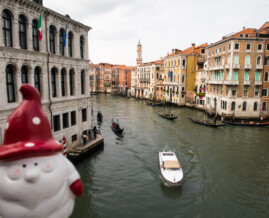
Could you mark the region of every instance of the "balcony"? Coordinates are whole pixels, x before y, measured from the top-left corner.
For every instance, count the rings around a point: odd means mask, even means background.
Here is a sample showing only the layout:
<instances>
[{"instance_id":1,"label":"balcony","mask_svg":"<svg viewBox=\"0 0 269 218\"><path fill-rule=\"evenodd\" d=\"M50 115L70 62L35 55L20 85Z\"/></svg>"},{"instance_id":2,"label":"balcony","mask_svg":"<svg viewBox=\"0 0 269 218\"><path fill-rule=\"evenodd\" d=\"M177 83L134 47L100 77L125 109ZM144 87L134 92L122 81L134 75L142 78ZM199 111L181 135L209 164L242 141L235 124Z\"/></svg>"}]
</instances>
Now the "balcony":
<instances>
[{"instance_id":1,"label":"balcony","mask_svg":"<svg viewBox=\"0 0 269 218\"><path fill-rule=\"evenodd\" d=\"M225 80L224 83L226 85L239 85L239 80Z\"/></svg>"},{"instance_id":2,"label":"balcony","mask_svg":"<svg viewBox=\"0 0 269 218\"><path fill-rule=\"evenodd\" d=\"M225 64L225 68L228 69L230 68L230 64Z\"/></svg>"},{"instance_id":3,"label":"balcony","mask_svg":"<svg viewBox=\"0 0 269 218\"><path fill-rule=\"evenodd\" d=\"M224 68L224 65L220 65L219 68L221 70L225 69Z\"/></svg>"},{"instance_id":4,"label":"balcony","mask_svg":"<svg viewBox=\"0 0 269 218\"><path fill-rule=\"evenodd\" d=\"M255 81L255 85L262 85L262 81Z\"/></svg>"},{"instance_id":5,"label":"balcony","mask_svg":"<svg viewBox=\"0 0 269 218\"><path fill-rule=\"evenodd\" d=\"M256 64L256 69L261 69L262 70L263 69L263 65L259 65L261 64L257 65Z\"/></svg>"},{"instance_id":6,"label":"balcony","mask_svg":"<svg viewBox=\"0 0 269 218\"><path fill-rule=\"evenodd\" d=\"M219 70L220 68L220 66L214 66L213 65L212 70Z\"/></svg>"},{"instance_id":7,"label":"balcony","mask_svg":"<svg viewBox=\"0 0 269 218\"><path fill-rule=\"evenodd\" d=\"M239 69L240 68L240 64L233 64L233 69Z\"/></svg>"},{"instance_id":8,"label":"balcony","mask_svg":"<svg viewBox=\"0 0 269 218\"><path fill-rule=\"evenodd\" d=\"M251 69L251 64L245 64L245 69Z\"/></svg>"},{"instance_id":9,"label":"balcony","mask_svg":"<svg viewBox=\"0 0 269 218\"><path fill-rule=\"evenodd\" d=\"M250 81L248 80L244 80L244 85L250 85Z\"/></svg>"},{"instance_id":10,"label":"balcony","mask_svg":"<svg viewBox=\"0 0 269 218\"><path fill-rule=\"evenodd\" d=\"M221 80L208 80L207 83L210 84L215 84L222 85L223 83L223 81Z\"/></svg>"}]
</instances>

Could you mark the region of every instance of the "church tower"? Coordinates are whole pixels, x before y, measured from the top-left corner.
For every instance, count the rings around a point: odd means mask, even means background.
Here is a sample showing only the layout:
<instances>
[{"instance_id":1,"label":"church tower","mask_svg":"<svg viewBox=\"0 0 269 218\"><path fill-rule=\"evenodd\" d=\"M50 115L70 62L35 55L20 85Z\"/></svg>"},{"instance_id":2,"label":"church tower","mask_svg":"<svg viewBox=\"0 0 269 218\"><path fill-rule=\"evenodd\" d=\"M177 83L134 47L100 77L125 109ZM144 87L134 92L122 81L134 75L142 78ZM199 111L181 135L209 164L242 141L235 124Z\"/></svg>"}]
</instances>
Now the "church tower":
<instances>
[{"instance_id":1,"label":"church tower","mask_svg":"<svg viewBox=\"0 0 269 218\"><path fill-rule=\"evenodd\" d=\"M141 65L142 63L142 47L140 41L140 39L137 46L137 57L136 62L137 60L137 66Z\"/></svg>"}]
</instances>

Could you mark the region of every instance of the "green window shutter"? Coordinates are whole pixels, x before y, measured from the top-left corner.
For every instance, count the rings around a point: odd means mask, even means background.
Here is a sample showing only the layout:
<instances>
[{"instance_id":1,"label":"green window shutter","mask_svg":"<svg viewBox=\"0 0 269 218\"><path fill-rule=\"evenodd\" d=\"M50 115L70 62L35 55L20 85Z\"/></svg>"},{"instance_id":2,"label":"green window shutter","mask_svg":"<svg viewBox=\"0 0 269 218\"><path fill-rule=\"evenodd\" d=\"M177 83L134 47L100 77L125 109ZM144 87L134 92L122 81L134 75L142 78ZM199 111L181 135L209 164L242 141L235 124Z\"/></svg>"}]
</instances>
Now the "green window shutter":
<instances>
[{"instance_id":1,"label":"green window shutter","mask_svg":"<svg viewBox=\"0 0 269 218\"><path fill-rule=\"evenodd\" d=\"M238 80L238 73L237 72L233 72L233 80Z\"/></svg>"},{"instance_id":2,"label":"green window shutter","mask_svg":"<svg viewBox=\"0 0 269 218\"><path fill-rule=\"evenodd\" d=\"M244 80L247 81L249 80L249 72L245 72L244 76Z\"/></svg>"},{"instance_id":3,"label":"green window shutter","mask_svg":"<svg viewBox=\"0 0 269 218\"><path fill-rule=\"evenodd\" d=\"M258 81L260 81L260 72L256 72L256 76L255 80Z\"/></svg>"}]
</instances>

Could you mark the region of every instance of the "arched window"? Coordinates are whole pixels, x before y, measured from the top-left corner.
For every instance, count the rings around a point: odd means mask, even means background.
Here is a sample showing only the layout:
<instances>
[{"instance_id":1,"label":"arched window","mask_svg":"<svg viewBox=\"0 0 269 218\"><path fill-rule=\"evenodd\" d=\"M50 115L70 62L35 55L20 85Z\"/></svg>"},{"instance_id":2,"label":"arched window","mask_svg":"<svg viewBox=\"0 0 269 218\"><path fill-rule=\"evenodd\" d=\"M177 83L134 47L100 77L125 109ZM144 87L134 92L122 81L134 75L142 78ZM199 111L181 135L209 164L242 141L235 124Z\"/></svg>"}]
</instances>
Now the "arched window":
<instances>
[{"instance_id":1,"label":"arched window","mask_svg":"<svg viewBox=\"0 0 269 218\"><path fill-rule=\"evenodd\" d=\"M57 97L56 81L56 75L57 71L56 68L52 68L51 73L51 78L52 92L52 97Z\"/></svg>"},{"instance_id":2,"label":"arched window","mask_svg":"<svg viewBox=\"0 0 269 218\"><path fill-rule=\"evenodd\" d=\"M69 78L70 92L70 96L73 96L74 94L74 83L75 85L74 81L75 83L74 78L74 71L72 68L69 72Z\"/></svg>"},{"instance_id":3,"label":"arched window","mask_svg":"<svg viewBox=\"0 0 269 218\"><path fill-rule=\"evenodd\" d=\"M72 48L73 40L73 36L72 32L69 32L68 37L68 53L71 58L72 56Z\"/></svg>"},{"instance_id":4,"label":"arched window","mask_svg":"<svg viewBox=\"0 0 269 218\"><path fill-rule=\"evenodd\" d=\"M234 57L234 64L238 64L239 62L239 57L240 56L236 55Z\"/></svg>"},{"instance_id":5,"label":"arched window","mask_svg":"<svg viewBox=\"0 0 269 218\"><path fill-rule=\"evenodd\" d=\"M3 36L3 40L6 47L11 47L13 46L12 41L12 20L10 14L11 13L7 10L4 10L2 14L2 22Z\"/></svg>"},{"instance_id":6,"label":"arched window","mask_svg":"<svg viewBox=\"0 0 269 218\"><path fill-rule=\"evenodd\" d=\"M235 109L235 102L232 102L231 106L231 110L234 111Z\"/></svg>"},{"instance_id":7,"label":"arched window","mask_svg":"<svg viewBox=\"0 0 269 218\"><path fill-rule=\"evenodd\" d=\"M85 94L85 73L83 69L81 72L81 94Z\"/></svg>"},{"instance_id":8,"label":"arched window","mask_svg":"<svg viewBox=\"0 0 269 218\"><path fill-rule=\"evenodd\" d=\"M50 52L53 54L55 54L55 38L56 30L54 26L50 26L49 29L49 38Z\"/></svg>"},{"instance_id":9,"label":"arched window","mask_svg":"<svg viewBox=\"0 0 269 218\"><path fill-rule=\"evenodd\" d=\"M34 83L35 87L39 92L41 95L41 77L40 79L41 75L41 71L39 67L36 67L34 71Z\"/></svg>"},{"instance_id":10,"label":"arched window","mask_svg":"<svg viewBox=\"0 0 269 218\"><path fill-rule=\"evenodd\" d=\"M67 70L63 69L61 71L61 88L62 96L66 96L66 90L65 92L66 88L66 71Z\"/></svg>"},{"instance_id":11,"label":"arched window","mask_svg":"<svg viewBox=\"0 0 269 218\"><path fill-rule=\"evenodd\" d=\"M80 38L80 56L82 60L84 57L84 38L82 35Z\"/></svg>"},{"instance_id":12,"label":"arched window","mask_svg":"<svg viewBox=\"0 0 269 218\"><path fill-rule=\"evenodd\" d=\"M245 111L246 111L247 106L247 102L243 102L243 105L242 110Z\"/></svg>"},{"instance_id":13,"label":"arched window","mask_svg":"<svg viewBox=\"0 0 269 218\"><path fill-rule=\"evenodd\" d=\"M265 74L264 81L268 81L268 72L265 72Z\"/></svg>"},{"instance_id":14,"label":"arched window","mask_svg":"<svg viewBox=\"0 0 269 218\"><path fill-rule=\"evenodd\" d=\"M32 34L33 46L33 50L35 51L39 51L39 45L38 30L38 20L34 19L32 23Z\"/></svg>"},{"instance_id":15,"label":"arched window","mask_svg":"<svg viewBox=\"0 0 269 218\"><path fill-rule=\"evenodd\" d=\"M246 65L250 65L250 55L246 55L245 58L245 63Z\"/></svg>"},{"instance_id":16,"label":"arched window","mask_svg":"<svg viewBox=\"0 0 269 218\"><path fill-rule=\"evenodd\" d=\"M6 81L7 93L7 97L8 103L11 103L16 101L15 94L15 87L14 76L14 72L12 66L8 65L6 68Z\"/></svg>"},{"instance_id":17,"label":"arched window","mask_svg":"<svg viewBox=\"0 0 269 218\"><path fill-rule=\"evenodd\" d=\"M23 66L21 69L21 82L24 83L28 83L28 70L26 66Z\"/></svg>"},{"instance_id":18,"label":"arched window","mask_svg":"<svg viewBox=\"0 0 269 218\"><path fill-rule=\"evenodd\" d=\"M258 56L257 59L257 65L261 65L261 56Z\"/></svg>"},{"instance_id":19,"label":"arched window","mask_svg":"<svg viewBox=\"0 0 269 218\"><path fill-rule=\"evenodd\" d=\"M60 39L59 37L60 47L60 55L64 56L64 44L63 40L64 34L64 29L61 29L60 32L60 36L59 34Z\"/></svg>"},{"instance_id":20,"label":"arched window","mask_svg":"<svg viewBox=\"0 0 269 218\"><path fill-rule=\"evenodd\" d=\"M21 49L27 49L27 38L26 33L27 23L26 19L24 15L20 15L18 20L19 28L19 44Z\"/></svg>"},{"instance_id":21,"label":"arched window","mask_svg":"<svg viewBox=\"0 0 269 218\"><path fill-rule=\"evenodd\" d=\"M253 111L257 111L258 107L258 103L256 102L254 102L254 104Z\"/></svg>"}]
</instances>

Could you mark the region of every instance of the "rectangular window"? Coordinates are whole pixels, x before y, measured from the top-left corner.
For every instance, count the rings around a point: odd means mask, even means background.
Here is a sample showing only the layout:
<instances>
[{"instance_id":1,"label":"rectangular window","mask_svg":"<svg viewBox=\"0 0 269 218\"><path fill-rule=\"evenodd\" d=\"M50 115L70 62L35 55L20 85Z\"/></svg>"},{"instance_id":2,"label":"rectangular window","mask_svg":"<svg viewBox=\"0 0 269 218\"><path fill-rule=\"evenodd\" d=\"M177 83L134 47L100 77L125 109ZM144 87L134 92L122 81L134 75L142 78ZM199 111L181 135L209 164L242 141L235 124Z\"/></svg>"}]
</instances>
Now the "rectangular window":
<instances>
[{"instance_id":1,"label":"rectangular window","mask_svg":"<svg viewBox=\"0 0 269 218\"><path fill-rule=\"evenodd\" d=\"M247 34L245 34L245 37L249 37L249 35Z\"/></svg>"},{"instance_id":2,"label":"rectangular window","mask_svg":"<svg viewBox=\"0 0 269 218\"><path fill-rule=\"evenodd\" d=\"M233 72L233 79L234 81L238 80L238 72Z\"/></svg>"},{"instance_id":3,"label":"rectangular window","mask_svg":"<svg viewBox=\"0 0 269 218\"><path fill-rule=\"evenodd\" d=\"M82 110L82 122L88 121L87 120L87 109L85 108L83 109Z\"/></svg>"},{"instance_id":4,"label":"rectangular window","mask_svg":"<svg viewBox=\"0 0 269 218\"><path fill-rule=\"evenodd\" d=\"M75 141L77 141L77 134L73 135L72 136L72 143Z\"/></svg>"},{"instance_id":5,"label":"rectangular window","mask_svg":"<svg viewBox=\"0 0 269 218\"><path fill-rule=\"evenodd\" d=\"M223 46L223 53L225 50L225 46Z\"/></svg>"},{"instance_id":6,"label":"rectangular window","mask_svg":"<svg viewBox=\"0 0 269 218\"><path fill-rule=\"evenodd\" d=\"M266 45L266 50L269 50L269 43L267 44Z\"/></svg>"},{"instance_id":7,"label":"rectangular window","mask_svg":"<svg viewBox=\"0 0 269 218\"><path fill-rule=\"evenodd\" d=\"M248 81L249 79L249 72L245 72L244 77L244 81Z\"/></svg>"},{"instance_id":8,"label":"rectangular window","mask_svg":"<svg viewBox=\"0 0 269 218\"><path fill-rule=\"evenodd\" d=\"M234 88L232 90L232 96L236 96L237 90L238 89Z\"/></svg>"},{"instance_id":9,"label":"rectangular window","mask_svg":"<svg viewBox=\"0 0 269 218\"><path fill-rule=\"evenodd\" d=\"M230 52L231 48L231 44L230 43L228 49Z\"/></svg>"},{"instance_id":10,"label":"rectangular window","mask_svg":"<svg viewBox=\"0 0 269 218\"><path fill-rule=\"evenodd\" d=\"M259 88L255 88L255 96L259 96Z\"/></svg>"},{"instance_id":11,"label":"rectangular window","mask_svg":"<svg viewBox=\"0 0 269 218\"><path fill-rule=\"evenodd\" d=\"M243 37L243 34L240 34L240 37Z\"/></svg>"},{"instance_id":12,"label":"rectangular window","mask_svg":"<svg viewBox=\"0 0 269 218\"><path fill-rule=\"evenodd\" d=\"M251 44L247 44L246 46L246 50L251 50Z\"/></svg>"},{"instance_id":13,"label":"rectangular window","mask_svg":"<svg viewBox=\"0 0 269 218\"><path fill-rule=\"evenodd\" d=\"M263 89L262 92L262 96L267 96L267 89Z\"/></svg>"},{"instance_id":14,"label":"rectangular window","mask_svg":"<svg viewBox=\"0 0 269 218\"><path fill-rule=\"evenodd\" d=\"M246 87L244 87L244 96L247 97L248 95L248 88Z\"/></svg>"},{"instance_id":15,"label":"rectangular window","mask_svg":"<svg viewBox=\"0 0 269 218\"><path fill-rule=\"evenodd\" d=\"M183 60L183 65L185 68L185 60Z\"/></svg>"},{"instance_id":16,"label":"rectangular window","mask_svg":"<svg viewBox=\"0 0 269 218\"><path fill-rule=\"evenodd\" d=\"M69 124L68 113L64 113L62 116L63 121L62 119L63 125L63 129L66 128L70 127L69 126Z\"/></svg>"},{"instance_id":17,"label":"rectangular window","mask_svg":"<svg viewBox=\"0 0 269 218\"><path fill-rule=\"evenodd\" d=\"M260 72L256 72L255 82L256 81L260 81Z\"/></svg>"},{"instance_id":18,"label":"rectangular window","mask_svg":"<svg viewBox=\"0 0 269 218\"><path fill-rule=\"evenodd\" d=\"M60 129L60 115L56 115L54 116L53 117L53 124L54 132L61 130Z\"/></svg>"},{"instance_id":19,"label":"rectangular window","mask_svg":"<svg viewBox=\"0 0 269 218\"><path fill-rule=\"evenodd\" d=\"M258 51L261 51L262 49L262 44L258 44Z\"/></svg>"},{"instance_id":20,"label":"rectangular window","mask_svg":"<svg viewBox=\"0 0 269 218\"><path fill-rule=\"evenodd\" d=\"M264 103L263 101L262 106L262 111L266 111L267 106L265 101Z\"/></svg>"},{"instance_id":21,"label":"rectangular window","mask_svg":"<svg viewBox=\"0 0 269 218\"><path fill-rule=\"evenodd\" d=\"M235 43L235 50L239 50L239 43Z\"/></svg>"},{"instance_id":22,"label":"rectangular window","mask_svg":"<svg viewBox=\"0 0 269 218\"><path fill-rule=\"evenodd\" d=\"M230 80L230 75L228 70L227 73L226 80Z\"/></svg>"}]
</instances>

